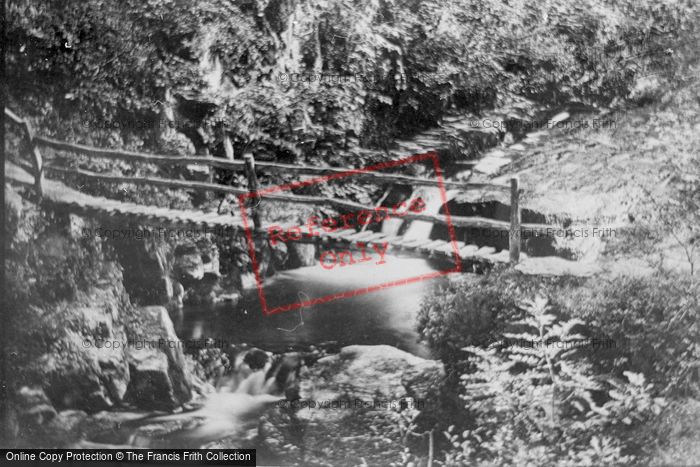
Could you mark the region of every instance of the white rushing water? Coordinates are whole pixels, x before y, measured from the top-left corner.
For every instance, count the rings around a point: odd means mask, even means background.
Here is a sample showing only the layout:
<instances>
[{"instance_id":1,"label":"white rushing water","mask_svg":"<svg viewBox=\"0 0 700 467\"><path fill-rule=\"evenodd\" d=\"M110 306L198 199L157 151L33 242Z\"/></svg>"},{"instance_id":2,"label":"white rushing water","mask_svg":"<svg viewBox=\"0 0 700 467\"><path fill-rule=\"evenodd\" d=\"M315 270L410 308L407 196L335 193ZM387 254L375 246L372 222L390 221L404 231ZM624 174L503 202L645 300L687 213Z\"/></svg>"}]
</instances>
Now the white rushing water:
<instances>
[{"instance_id":1,"label":"white rushing water","mask_svg":"<svg viewBox=\"0 0 700 467\"><path fill-rule=\"evenodd\" d=\"M425 205L424 214L438 214L443 204L440 188L423 186L415 189L408 200L412 200L420 198L424 201ZM433 223L426 221L419 221L408 221L409 224L403 236L407 240L428 239L432 230ZM392 236L397 235L404 222L401 218L391 218L383 222L381 232ZM454 190L450 190L446 192L446 200L449 201L458 193ZM406 212L406 207L399 211L400 212Z\"/></svg>"},{"instance_id":2,"label":"white rushing water","mask_svg":"<svg viewBox=\"0 0 700 467\"><path fill-rule=\"evenodd\" d=\"M201 406L195 410L183 413L145 418L140 425L129 438L127 445L144 448L187 447L199 447L223 439L234 437L238 439L246 439L248 431L256 428L260 416L276 403L284 399L283 388L279 386L276 378L281 366L272 369L272 360L268 361L263 368L253 370L244 362L245 352L237 356L232 374L226 378L216 392L208 395Z\"/></svg>"}]
</instances>

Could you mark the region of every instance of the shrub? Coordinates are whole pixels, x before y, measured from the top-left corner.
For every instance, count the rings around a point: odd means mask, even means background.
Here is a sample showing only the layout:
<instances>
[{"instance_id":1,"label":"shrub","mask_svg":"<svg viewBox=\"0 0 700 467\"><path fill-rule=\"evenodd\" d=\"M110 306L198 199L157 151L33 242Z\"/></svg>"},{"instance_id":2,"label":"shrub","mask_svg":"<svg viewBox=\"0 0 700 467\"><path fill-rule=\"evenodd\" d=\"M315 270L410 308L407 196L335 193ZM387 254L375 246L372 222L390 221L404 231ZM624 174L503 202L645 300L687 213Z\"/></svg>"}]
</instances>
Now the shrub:
<instances>
[{"instance_id":1,"label":"shrub","mask_svg":"<svg viewBox=\"0 0 700 467\"><path fill-rule=\"evenodd\" d=\"M592 280L587 287L574 291L572 301L577 305L571 309L570 315L585 321L595 334L611 339L616 345L615 352L600 355L595 362L600 371L620 374L625 370L643 373L660 389L669 394L696 395L700 393L700 376L698 369L700 362L700 330L698 326L698 312L700 308L700 285L690 277L663 274L646 277L617 277L610 279L601 278Z\"/></svg>"},{"instance_id":2,"label":"shrub","mask_svg":"<svg viewBox=\"0 0 700 467\"><path fill-rule=\"evenodd\" d=\"M581 281L564 278L541 278L524 275L511 269L494 269L481 276L464 276L458 281L453 281L424 298L417 320L417 328L421 338L432 348L450 371L465 371L466 354L462 351L463 347L471 345L486 346L499 339L506 325L514 318L522 314L518 306L522 300L540 291L546 292L547 297L554 303L559 290Z\"/></svg>"},{"instance_id":3,"label":"shrub","mask_svg":"<svg viewBox=\"0 0 700 467\"><path fill-rule=\"evenodd\" d=\"M612 345L591 349L595 354L594 364L599 372L620 376L626 370L645 374L658 389L670 394L698 394L700 377L697 369L700 358L700 331L697 323L700 306L700 285L690 277L671 275L656 275L649 277L596 277L588 279L540 278L525 276L514 271L504 270L491 272L483 276L449 284L424 299L418 318L418 332L450 370L464 373L468 368L462 348L469 345L487 346L502 337L509 323L520 316L519 304L530 296L538 294L548 298L552 312L564 319L577 318L586 324L585 337L601 340Z\"/></svg>"},{"instance_id":4,"label":"shrub","mask_svg":"<svg viewBox=\"0 0 700 467\"><path fill-rule=\"evenodd\" d=\"M665 401L651 397L652 385L647 385L642 374L624 372L628 382L597 376L586 358L590 353L578 351L587 338L573 331L583 323L577 320L560 321L552 312L545 298L539 298L523 306L524 318L511 323L522 330L516 333L504 333L505 337L533 344L502 347L496 343L487 349L473 346L465 348L473 357L474 371L462 376L467 406L475 415L477 429L466 431L460 435L448 430L448 436L457 449L447 454L448 464L466 462L473 463L520 464L536 462L540 464L575 464L583 461L596 465L629 462L634 459L623 451L631 446L616 438L611 428L618 424L630 426L659 413ZM600 392L607 394L604 403L598 402Z\"/></svg>"},{"instance_id":5,"label":"shrub","mask_svg":"<svg viewBox=\"0 0 700 467\"><path fill-rule=\"evenodd\" d=\"M453 447L445 452L447 464L474 463L601 464L631 461L630 453L645 444L641 438L634 444L632 433L660 410L663 398L698 394L699 340L697 320L700 303L700 286L689 276L625 277L578 279L528 277L509 270L496 270L481 276L452 282L425 299L418 320L419 333L451 371L444 390L461 395L468 403L462 407L466 414L447 435ZM507 345L512 338L540 343L529 347ZM569 348L558 349L554 344L569 339ZM546 298L527 304L527 296L541 296ZM588 344L577 347L576 340Z\"/></svg>"}]
</instances>

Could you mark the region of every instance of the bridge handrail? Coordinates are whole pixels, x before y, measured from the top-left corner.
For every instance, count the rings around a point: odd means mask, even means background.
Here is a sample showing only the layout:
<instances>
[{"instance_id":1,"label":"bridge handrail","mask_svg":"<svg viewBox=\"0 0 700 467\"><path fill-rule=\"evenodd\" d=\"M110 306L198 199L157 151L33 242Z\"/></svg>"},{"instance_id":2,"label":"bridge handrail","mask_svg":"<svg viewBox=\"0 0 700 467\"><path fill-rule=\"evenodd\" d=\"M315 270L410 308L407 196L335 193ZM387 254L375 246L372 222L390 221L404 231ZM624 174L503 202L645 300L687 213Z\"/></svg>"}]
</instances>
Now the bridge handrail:
<instances>
[{"instance_id":1,"label":"bridge handrail","mask_svg":"<svg viewBox=\"0 0 700 467\"><path fill-rule=\"evenodd\" d=\"M19 125L24 125L25 121L25 120L16 115L16 114L6 107L4 110L5 115L9 117L13 122Z\"/></svg>"},{"instance_id":2,"label":"bridge handrail","mask_svg":"<svg viewBox=\"0 0 700 467\"><path fill-rule=\"evenodd\" d=\"M6 107L3 112L15 123L22 126L32 153L36 195L41 199L44 170L76 174L90 179L148 185L157 185L178 188L208 190L240 195L250 193L265 192L265 188L258 188L255 170L256 163L249 154L243 162L209 157L175 156L142 153L138 152L98 148L86 145L71 143L36 135L27 119L20 118ZM258 166L269 170L323 176L352 173L353 177L369 179L375 182L385 182L417 185L440 186L462 190L479 189L489 189L510 190L510 222L478 217L449 217L441 215L406 213L402 217L409 220L419 220L463 227L490 228L509 231L509 244L510 260L514 265L519 259L522 228L543 233L552 226L541 224L521 224L521 212L519 204L520 191L517 178L512 178L509 185L489 183L479 183L440 181L402 175L372 172L361 169L347 169L328 167L317 167L266 162L257 162ZM153 177L138 177L100 174L92 171L49 164L45 168L39 150L39 144L58 150L71 151L94 157L104 157L160 164L199 164L235 170L245 169L249 187L245 189L204 182L176 180ZM329 204L336 207L358 211L373 209L354 202L324 197L267 193L263 197L273 200L310 204ZM261 227L258 218L254 216L256 228Z\"/></svg>"},{"instance_id":3,"label":"bridge handrail","mask_svg":"<svg viewBox=\"0 0 700 467\"><path fill-rule=\"evenodd\" d=\"M42 136L36 136L36 141L44 146L59 150L75 152L94 157L101 157L166 165L176 164L180 165L199 164L215 167L234 170L245 170L245 161L230 160L205 156L177 156L154 154L148 154L139 152L99 148L82 144L70 143ZM411 185L434 186L440 186L440 182L435 180L398 174L391 174L359 171L355 172L351 169L328 167L320 167L256 161L255 165L260 168L276 172L323 176L335 174L345 174L351 171L354 179L364 179L376 182L385 182ZM447 189L457 189L461 190L476 189L489 189L508 190L508 185L491 183L477 183L444 181L442 185Z\"/></svg>"},{"instance_id":4,"label":"bridge handrail","mask_svg":"<svg viewBox=\"0 0 700 467\"><path fill-rule=\"evenodd\" d=\"M178 180L153 177L142 177L102 174L84 169L66 167L47 164L44 170L77 175L92 180L122 183L132 183L138 185L156 185L172 188L204 190L237 195L244 195L249 193L248 189L204 182ZM510 230L511 222L474 216L465 217L459 216L451 216L437 215L419 214L408 212L401 217L408 220L417 220L443 224L447 225L451 224L456 227L489 228L504 231ZM317 196L270 193L261 195L261 198L276 201L315 205L324 204L356 212L374 209L356 202ZM545 234L551 226L544 224L522 224L521 229Z\"/></svg>"}]
</instances>

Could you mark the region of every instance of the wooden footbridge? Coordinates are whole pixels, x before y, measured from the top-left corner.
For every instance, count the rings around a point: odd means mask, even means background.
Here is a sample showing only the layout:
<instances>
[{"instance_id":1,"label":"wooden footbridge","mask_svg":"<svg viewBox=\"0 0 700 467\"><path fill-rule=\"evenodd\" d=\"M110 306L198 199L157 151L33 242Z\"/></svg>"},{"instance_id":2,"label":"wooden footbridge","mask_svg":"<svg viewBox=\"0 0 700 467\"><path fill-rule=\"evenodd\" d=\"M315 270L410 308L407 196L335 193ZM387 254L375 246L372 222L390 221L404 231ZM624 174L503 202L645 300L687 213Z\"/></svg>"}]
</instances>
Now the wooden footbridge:
<instances>
[{"instance_id":1,"label":"wooden footbridge","mask_svg":"<svg viewBox=\"0 0 700 467\"><path fill-rule=\"evenodd\" d=\"M406 253L455 261L517 264L526 257L520 251L522 230L545 233L551 226L540 224L522 224L519 203L520 192L517 179L511 179L509 185L447 181L360 169L307 166L254 161L252 154L245 155L243 161L201 156L192 157L150 154L100 148L62 141L35 134L28 121L5 109L5 116L23 131L30 162L6 163L6 177L14 182L31 186L38 200L85 216L122 218L126 221L161 227L176 227L220 229L244 233L248 219L252 220L253 236L263 239L270 234L262 225L256 202L248 202L244 207L247 211L245 216L180 209L171 209L90 195L70 187L56 176L76 176L86 180L220 193L237 196L253 201L261 198L265 200L314 205L330 205L337 209L356 212L376 209L352 201L318 196L301 195L258 186L257 171L299 174L329 181L351 175L353 180L394 185L437 186L445 189L463 191L478 189L501 190L510 194L510 222L480 217L466 217L408 212L401 216L404 221L424 221L456 227L476 227L508 232L509 249L498 252L492 247L481 247L463 242L427 239L410 239L367 230L346 229L329 232L321 229L313 236L302 234L300 241L327 244L343 243L349 245L388 242L392 253ZM212 167L246 172L248 187L236 187L208 182L176 179L108 174L59 164L54 160L44 160L41 151L42 147L98 159L119 160L170 167L191 165Z\"/></svg>"}]
</instances>

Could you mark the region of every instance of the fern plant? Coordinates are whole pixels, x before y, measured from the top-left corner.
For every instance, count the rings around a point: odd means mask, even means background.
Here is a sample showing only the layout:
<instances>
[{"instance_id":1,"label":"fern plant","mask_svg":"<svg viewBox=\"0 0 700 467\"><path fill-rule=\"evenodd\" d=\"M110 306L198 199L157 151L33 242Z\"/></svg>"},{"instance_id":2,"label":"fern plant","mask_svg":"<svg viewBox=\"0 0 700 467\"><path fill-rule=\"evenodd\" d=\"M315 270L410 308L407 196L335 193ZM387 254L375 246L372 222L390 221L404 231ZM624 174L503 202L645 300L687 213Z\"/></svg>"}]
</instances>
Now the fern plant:
<instances>
[{"instance_id":1,"label":"fern plant","mask_svg":"<svg viewBox=\"0 0 700 467\"><path fill-rule=\"evenodd\" d=\"M455 448L446 457L446 464L477 463L518 464L563 464L581 462L585 464L630 462L633 458L623 454L624 445L605 433L608 427L617 423L630 424L635 420L644 420L648 413L658 413L662 402L649 396L651 386L645 385L643 375L627 372L628 384L595 374L581 353L588 340L574 329L584 324L578 320L560 321L551 311L546 298L537 298L522 305L524 317L513 324L515 331L502 334L507 339L485 348L471 346L464 349L472 355L473 372L462 376L464 388L463 398L475 416L475 429L457 433L449 429L446 435Z\"/></svg>"}]
</instances>

